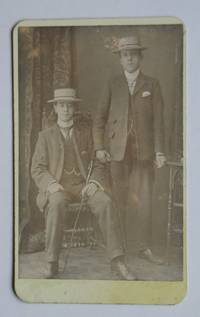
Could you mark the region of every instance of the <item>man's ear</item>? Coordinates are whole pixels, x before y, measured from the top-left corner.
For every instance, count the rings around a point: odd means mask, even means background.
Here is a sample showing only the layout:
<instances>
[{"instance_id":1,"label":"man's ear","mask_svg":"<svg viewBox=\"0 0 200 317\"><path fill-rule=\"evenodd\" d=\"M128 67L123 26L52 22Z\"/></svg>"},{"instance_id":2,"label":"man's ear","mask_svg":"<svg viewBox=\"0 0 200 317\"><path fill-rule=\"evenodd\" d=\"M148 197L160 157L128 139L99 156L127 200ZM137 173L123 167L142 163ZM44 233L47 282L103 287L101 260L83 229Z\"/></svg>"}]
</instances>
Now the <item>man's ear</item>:
<instances>
[{"instance_id":1,"label":"man's ear","mask_svg":"<svg viewBox=\"0 0 200 317\"><path fill-rule=\"evenodd\" d=\"M121 57L121 53L120 52L118 53L119 55L118 54L120 65L123 66L122 64Z\"/></svg>"},{"instance_id":2,"label":"man's ear","mask_svg":"<svg viewBox=\"0 0 200 317\"><path fill-rule=\"evenodd\" d=\"M56 103L53 104L54 112L57 113L57 107Z\"/></svg>"}]
</instances>

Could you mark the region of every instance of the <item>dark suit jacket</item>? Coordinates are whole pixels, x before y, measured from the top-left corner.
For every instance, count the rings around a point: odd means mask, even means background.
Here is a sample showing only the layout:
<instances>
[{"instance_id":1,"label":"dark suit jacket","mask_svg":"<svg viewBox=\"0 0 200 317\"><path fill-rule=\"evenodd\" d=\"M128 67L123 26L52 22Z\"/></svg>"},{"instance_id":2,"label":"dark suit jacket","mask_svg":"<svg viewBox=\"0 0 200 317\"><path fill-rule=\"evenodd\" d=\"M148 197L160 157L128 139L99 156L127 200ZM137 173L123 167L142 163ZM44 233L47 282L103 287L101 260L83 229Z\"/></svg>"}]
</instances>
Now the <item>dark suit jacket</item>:
<instances>
[{"instance_id":1,"label":"dark suit jacket","mask_svg":"<svg viewBox=\"0 0 200 317\"><path fill-rule=\"evenodd\" d=\"M32 160L31 173L34 180L39 190L39 193L37 197L37 202L38 206L41 211L43 210L46 204L47 200L47 189L49 184L54 181L60 182L62 176L64 165L64 145L59 127L55 123L55 125L47 129L40 132L38 140L36 144L35 151ZM88 172L88 168L90 163L93 156L93 146L91 129L84 125L76 126L75 124L73 131L72 138L79 168L82 175L86 180ZM98 162L94 162L94 166L92 174L90 179L94 179L98 182L104 187L106 186L104 170L103 164L101 164Z\"/></svg>"},{"instance_id":2,"label":"dark suit jacket","mask_svg":"<svg viewBox=\"0 0 200 317\"><path fill-rule=\"evenodd\" d=\"M109 149L112 160L118 161L123 160L127 141L127 130L128 118L129 100L130 96L126 79L124 73L107 82L97 109L93 127L94 146L95 150L101 149L105 149L104 138L105 128L107 127L109 142ZM164 152L164 134L163 111L163 99L161 93L159 84L157 80L145 75L140 72L136 82L136 84L133 96L135 129L138 147L138 160L149 160L153 159L155 152Z\"/></svg>"}]
</instances>

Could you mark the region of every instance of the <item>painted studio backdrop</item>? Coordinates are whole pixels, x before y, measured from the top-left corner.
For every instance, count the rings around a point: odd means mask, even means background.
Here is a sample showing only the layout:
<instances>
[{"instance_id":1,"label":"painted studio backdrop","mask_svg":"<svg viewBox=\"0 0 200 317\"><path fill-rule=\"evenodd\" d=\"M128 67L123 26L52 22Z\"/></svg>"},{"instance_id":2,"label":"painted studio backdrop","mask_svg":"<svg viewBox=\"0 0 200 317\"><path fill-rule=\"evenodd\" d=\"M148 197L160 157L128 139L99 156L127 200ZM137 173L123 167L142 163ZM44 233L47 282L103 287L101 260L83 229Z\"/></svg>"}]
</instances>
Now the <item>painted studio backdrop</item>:
<instances>
[{"instance_id":1,"label":"painted studio backdrop","mask_svg":"<svg viewBox=\"0 0 200 317\"><path fill-rule=\"evenodd\" d=\"M164 250L167 244L169 229L172 225L177 229L173 231L170 244L182 246L182 208L180 208L182 201L182 177L177 175L176 184L172 178L173 169L181 165L183 136L182 132L183 128L182 71L183 30L181 25L154 25L149 26L112 26L78 27L19 27L19 77L20 155L20 222L19 226L22 242L28 234L33 236L44 230L44 220L35 203L37 190L30 176L30 169L32 156L39 131L47 126L51 120L51 107L46 101L52 99L54 88L71 87L77 89L77 94L82 100L80 107L81 112L90 112L93 116L104 84L107 77L121 71L118 59L111 51L112 44L115 39L133 32L139 33L142 44L149 48L144 53L142 68L145 74L159 79L164 99L165 108L164 112L165 126L165 144L168 163L164 168L156 171L153 204L153 242ZM136 228L134 217L131 207L128 208L128 236L130 241L134 239L134 232ZM172 209L170 203L176 194L180 205Z\"/></svg>"}]
</instances>

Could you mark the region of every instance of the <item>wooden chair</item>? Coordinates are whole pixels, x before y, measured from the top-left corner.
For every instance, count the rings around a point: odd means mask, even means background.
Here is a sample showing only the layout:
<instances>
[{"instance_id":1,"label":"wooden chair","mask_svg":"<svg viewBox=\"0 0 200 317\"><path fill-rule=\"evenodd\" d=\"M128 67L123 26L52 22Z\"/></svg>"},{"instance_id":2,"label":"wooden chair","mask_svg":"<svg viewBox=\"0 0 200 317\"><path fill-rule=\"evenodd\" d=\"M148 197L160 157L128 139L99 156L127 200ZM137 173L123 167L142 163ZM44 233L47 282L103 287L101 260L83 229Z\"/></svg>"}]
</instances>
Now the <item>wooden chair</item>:
<instances>
[{"instance_id":1,"label":"wooden chair","mask_svg":"<svg viewBox=\"0 0 200 317\"><path fill-rule=\"evenodd\" d=\"M183 242L183 164L180 160L180 162L166 162L169 167L169 185L168 208L168 217L167 240L167 245L166 256L167 262L169 265L170 261L170 253L172 242L172 235L176 235L179 239L179 246L181 246L182 248Z\"/></svg>"}]
</instances>

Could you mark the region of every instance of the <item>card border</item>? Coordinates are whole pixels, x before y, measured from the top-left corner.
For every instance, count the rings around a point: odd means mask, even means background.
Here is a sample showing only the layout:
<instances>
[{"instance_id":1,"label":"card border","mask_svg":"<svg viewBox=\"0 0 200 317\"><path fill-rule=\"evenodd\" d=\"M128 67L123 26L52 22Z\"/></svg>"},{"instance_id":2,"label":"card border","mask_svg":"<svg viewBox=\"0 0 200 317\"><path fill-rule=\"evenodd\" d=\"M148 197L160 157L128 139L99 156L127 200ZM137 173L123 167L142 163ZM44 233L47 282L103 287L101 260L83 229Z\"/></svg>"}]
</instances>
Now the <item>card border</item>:
<instances>
[{"instance_id":1,"label":"card border","mask_svg":"<svg viewBox=\"0 0 200 317\"><path fill-rule=\"evenodd\" d=\"M77 303L132 304L175 304L180 302L185 296L187 287L187 271L186 228L186 208L187 204L186 197L186 166L185 162L186 156L186 94L185 67L186 62L185 31L185 27L183 21L175 17L149 17L147 18L127 18L81 19L29 20L25 20L18 23L13 30L13 101L14 127L13 131L14 135L14 233L15 237L14 242L14 289L17 295L21 300L32 303ZM18 231L19 215L19 165L19 104L18 100L19 96L18 91L18 31L19 27L75 26L92 26L99 25L103 26L122 25L173 25L182 24L184 29L183 40L183 119L184 141L184 179L183 184L184 190L183 235L183 281L123 281L81 280L61 280L55 279L51 280L39 279L24 279L18 277L19 255L18 243L19 235Z\"/></svg>"}]
</instances>

